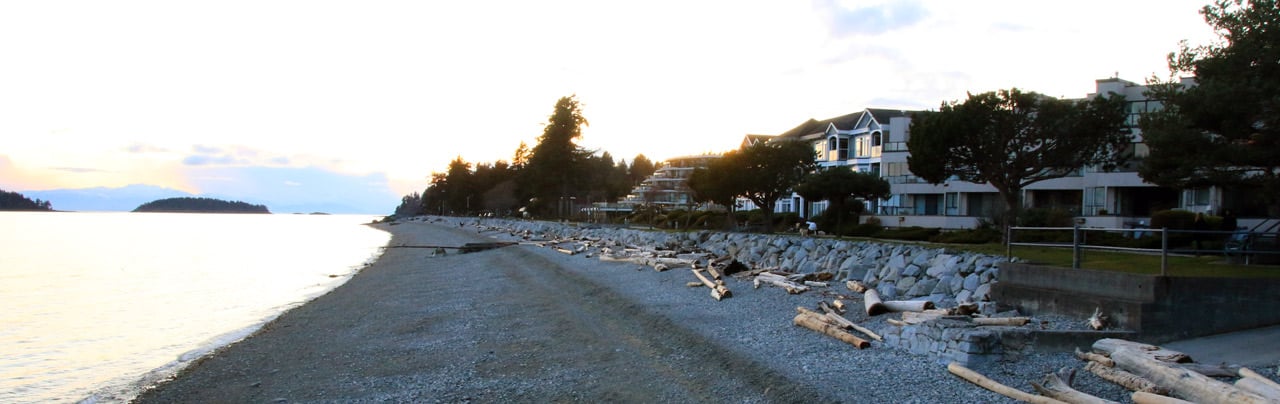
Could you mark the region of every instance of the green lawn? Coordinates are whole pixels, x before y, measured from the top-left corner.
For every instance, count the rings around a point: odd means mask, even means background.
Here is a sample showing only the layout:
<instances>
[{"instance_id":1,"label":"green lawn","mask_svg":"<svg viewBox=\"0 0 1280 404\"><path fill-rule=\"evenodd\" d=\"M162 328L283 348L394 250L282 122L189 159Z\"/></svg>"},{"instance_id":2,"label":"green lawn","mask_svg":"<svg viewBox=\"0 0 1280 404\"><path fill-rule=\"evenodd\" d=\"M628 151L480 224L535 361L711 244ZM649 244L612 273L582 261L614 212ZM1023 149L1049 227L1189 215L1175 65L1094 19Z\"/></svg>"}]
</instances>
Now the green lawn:
<instances>
[{"instance_id":1,"label":"green lawn","mask_svg":"<svg viewBox=\"0 0 1280 404\"><path fill-rule=\"evenodd\" d=\"M1227 263L1226 258L1220 255L1190 256L1168 256L1168 272L1169 276L1194 277L1269 278L1280 278L1280 266L1268 265L1235 265ZM1124 252L1083 250L1081 268L1148 274L1160 274L1161 257L1157 254L1152 255ZM1012 251L1013 256L1031 262L1055 266L1070 267L1072 262L1072 250L1068 248L1060 248L1015 246ZM951 249L971 251L994 255L1005 255L1005 247L999 244L964 245L942 245Z\"/></svg>"}]
</instances>

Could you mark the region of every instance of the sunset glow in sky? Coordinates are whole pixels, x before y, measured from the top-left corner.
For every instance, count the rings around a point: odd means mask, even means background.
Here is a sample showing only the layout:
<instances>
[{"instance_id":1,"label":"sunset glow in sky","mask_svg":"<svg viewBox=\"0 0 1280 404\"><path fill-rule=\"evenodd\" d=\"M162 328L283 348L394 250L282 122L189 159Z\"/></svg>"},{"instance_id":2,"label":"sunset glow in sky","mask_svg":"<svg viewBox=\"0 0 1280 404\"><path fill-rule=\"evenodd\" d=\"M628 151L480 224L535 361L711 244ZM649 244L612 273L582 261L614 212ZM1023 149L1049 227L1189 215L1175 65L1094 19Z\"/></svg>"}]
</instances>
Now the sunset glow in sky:
<instances>
[{"instance_id":1,"label":"sunset glow in sky","mask_svg":"<svg viewBox=\"0 0 1280 404\"><path fill-rule=\"evenodd\" d=\"M734 149L745 133L778 134L810 118L823 119L867 108L929 109L971 93L1014 87L1055 96L1080 97L1093 90L1094 80L1115 76L1140 82L1153 75L1168 77L1165 57L1185 38L1195 45L1210 40L1211 32L1197 12L1207 0L1031 2L1021 1L656 1L629 2L587 1L13 1L0 4L0 188L17 191L147 184L200 193L214 190L252 201L257 190L279 187L314 187L330 193L386 192L390 211L401 194L421 189L457 155L472 163L509 159L521 140L533 145L557 98L576 93L591 124L580 144L629 160L640 152L653 159Z\"/></svg>"}]
</instances>

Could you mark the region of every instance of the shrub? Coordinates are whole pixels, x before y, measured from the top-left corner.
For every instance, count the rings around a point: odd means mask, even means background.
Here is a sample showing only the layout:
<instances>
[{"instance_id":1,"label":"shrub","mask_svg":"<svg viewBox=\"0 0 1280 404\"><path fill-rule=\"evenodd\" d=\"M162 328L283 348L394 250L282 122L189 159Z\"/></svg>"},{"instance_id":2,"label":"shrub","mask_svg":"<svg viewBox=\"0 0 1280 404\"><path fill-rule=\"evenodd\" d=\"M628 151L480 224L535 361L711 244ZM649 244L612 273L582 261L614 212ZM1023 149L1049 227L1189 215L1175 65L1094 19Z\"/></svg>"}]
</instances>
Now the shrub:
<instances>
[{"instance_id":1,"label":"shrub","mask_svg":"<svg viewBox=\"0 0 1280 404\"><path fill-rule=\"evenodd\" d=\"M962 244L984 244L998 241L1002 238L1000 231L990 227L978 227L980 228L962 230L947 232L943 232L931 238L930 241L941 243Z\"/></svg>"},{"instance_id":2,"label":"shrub","mask_svg":"<svg viewBox=\"0 0 1280 404\"><path fill-rule=\"evenodd\" d=\"M911 226L913 227L884 229L875 236L881 238L914 241L928 241L932 237L940 234L940 229L936 228L925 228L917 226Z\"/></svg>"},{"instance_id":3,"label":"shrub","mask_svg":"<svg viewBox=\"0 0 1280 404\"><path fill-rule=\"evenodd\" d=\"M1069 227L1073 226L1073 217L1071 213L1063 209L1049 208L1030 208L1019 213L1018 220L1019 226L1026 227Z\"/></svg>"}]
</instances>

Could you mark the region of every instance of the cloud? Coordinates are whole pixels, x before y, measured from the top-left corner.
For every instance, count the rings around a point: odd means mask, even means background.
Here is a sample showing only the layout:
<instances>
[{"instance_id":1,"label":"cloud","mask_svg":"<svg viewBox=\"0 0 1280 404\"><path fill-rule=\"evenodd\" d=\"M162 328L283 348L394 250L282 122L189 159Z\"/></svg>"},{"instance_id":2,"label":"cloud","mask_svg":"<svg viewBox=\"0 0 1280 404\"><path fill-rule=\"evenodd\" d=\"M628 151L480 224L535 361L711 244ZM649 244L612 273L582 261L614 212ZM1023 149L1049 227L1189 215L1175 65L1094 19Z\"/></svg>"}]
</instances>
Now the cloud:
<instances>
[{"instance_id":1,"label":"cloud","mask_svg":"<svg viewBox=\"0 0 1280 404\"><path fill-rule=\"evenodd\" d=\"M895 1L850 9L844 7L835 0L815 0L815 8L821 13L826 14L831 33L838 37L866 35L877 35L914 25L922 21L930 14L918 1Z\"/></svg>"},{"instance_id":2,"label":"cloud","mask_svg":"<svg viewBox=\"0 0 1280 404\"><path fill-rule=\"evenodd\" d=\"M77 167L49 167L53 170L74 173L78 174L91 173L108 173L112 171L93 168Z\"/></svg>"},{"instance_id":3,"label":"cloud","mask_svg":"<svg viewBox=\"0 0 1280 404\"><path fill-rule=\"evenodd\" d=\"M292 161L289 157L274 155L255 148L243 146L227 146L223 147L203 145L193 145L191 154L183 158L182 163L188 166L241 166L258 165L281 166L289 165Z\"/></svg>"},{"instance_id":4,"label":"cloud","mask_svg":"<svg viewBox=\"0 0 1280 404\"><path fill-rule=\"evenodd\" d=\"M229 155L191 155L184 158L181 162L185 165L192 166L221 165L231 165L241 161Z\"/></svg>"},{"instance_id":5,"label":"cloud","mask_svg":"<svg viewBox=\"0 0 1280 404\"><path fill-rule=\"evenodd\" d=\"M168 150L164 148L152 145L139 142L136 142L126 146L125 151L132 153L161 153L168 152Z\"/></svg>"}]
</instances>

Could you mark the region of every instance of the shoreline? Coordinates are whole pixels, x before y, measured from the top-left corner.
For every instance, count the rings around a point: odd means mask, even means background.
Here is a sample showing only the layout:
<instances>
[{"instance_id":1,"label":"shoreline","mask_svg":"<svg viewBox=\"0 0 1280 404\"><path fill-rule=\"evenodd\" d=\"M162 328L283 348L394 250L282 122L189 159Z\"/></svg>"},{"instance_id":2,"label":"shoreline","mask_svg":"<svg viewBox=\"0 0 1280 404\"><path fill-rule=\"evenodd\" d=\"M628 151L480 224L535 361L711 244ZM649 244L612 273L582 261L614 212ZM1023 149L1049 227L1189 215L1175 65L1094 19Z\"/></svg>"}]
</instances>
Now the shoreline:
<instances>
[{"instance_id":1,"label":"shoreline","mask_svg":"<svg viewBox=\"0 0 1280 404\"><path fill-rule=\"evenodd\" d=\"M701 289L684 286L693 276L686 271L657 272L634 264L587 259L525 244L481 252L433 257L430 249L388 249L373 263L341 286L279 316L253 335L197 360L172 379L142 393L135 402L392 401L537 401L598 400L621 401L707 401L1002 402L1006 399L950 375L934 358L909 354L878 343L863 351L790 324L796 306L811 307L824 298L820 293L791 295L774 288L752 289L749 282L729 280L734 296L718 303ZM511 241L508 233L484 233L453 219L437 224L411 221L374 225L393 234L389 244L455 245L480 241ZM1069 354L1040 355L986 368L992 378L1015 387L1077 361ZM872 328L885 326L883 318L850 318ZM1113 397L1116 388L1092 383L1086 387Z\"/></svg>"}]
</instances>

